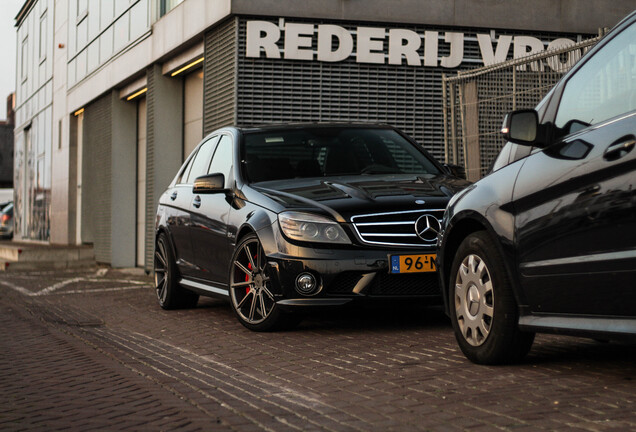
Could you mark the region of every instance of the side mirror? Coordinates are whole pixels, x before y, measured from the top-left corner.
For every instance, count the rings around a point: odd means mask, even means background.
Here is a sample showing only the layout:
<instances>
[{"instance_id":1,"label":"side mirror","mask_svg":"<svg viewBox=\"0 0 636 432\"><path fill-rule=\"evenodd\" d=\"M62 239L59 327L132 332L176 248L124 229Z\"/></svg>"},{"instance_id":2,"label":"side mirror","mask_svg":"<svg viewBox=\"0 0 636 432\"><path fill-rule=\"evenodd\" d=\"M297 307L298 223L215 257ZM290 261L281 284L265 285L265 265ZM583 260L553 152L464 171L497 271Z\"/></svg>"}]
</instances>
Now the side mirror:
<instances>
[{"instance_id":1,"label":"side mirror","mask_svg":"<svg viewBox=\"0 0 636 432\"><path fill-rule=\"evenodd\" d=\"M224 187L225 182L224 175L220 173L215 173L198 177L195 179L193 187L193 193L198 194L209 194L222 192L225 190Z\"/></svg>"},{"instance_id":2,"label":"side mirror","mask_svg":"<svg viewBox=\"0 0 636 432\"><path fill-rule=\"evenodd\" d=\"M538 115L535 110L517 110L506 115L502 127L501 132L506 140L517 144L531 146L536 145L539 126Z\"/></svg>"}]
</instances>

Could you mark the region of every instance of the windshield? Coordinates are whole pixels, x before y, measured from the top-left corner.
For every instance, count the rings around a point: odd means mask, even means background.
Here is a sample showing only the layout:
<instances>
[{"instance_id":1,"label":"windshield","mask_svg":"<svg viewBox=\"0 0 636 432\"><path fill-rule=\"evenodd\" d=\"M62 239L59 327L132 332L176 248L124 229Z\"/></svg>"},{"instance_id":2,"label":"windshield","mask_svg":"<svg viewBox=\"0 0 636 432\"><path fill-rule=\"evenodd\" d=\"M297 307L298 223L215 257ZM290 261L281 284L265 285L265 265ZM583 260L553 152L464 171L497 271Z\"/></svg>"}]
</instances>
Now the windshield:
<instances>
[{"instance_id":1,"label":"windshield","mask_svg":"<svg viewBox=\"0 0 636 432\"><path fill-rule=\"evenodd\" d=\"M394 130L389 129L333 127L310 128L255 132L245 134L241 154L247 180L251 182L300 178L355 175L392 174L414 174L423 175L440 173L436 165L411 143Z\"/></svg>"}]
</instances>

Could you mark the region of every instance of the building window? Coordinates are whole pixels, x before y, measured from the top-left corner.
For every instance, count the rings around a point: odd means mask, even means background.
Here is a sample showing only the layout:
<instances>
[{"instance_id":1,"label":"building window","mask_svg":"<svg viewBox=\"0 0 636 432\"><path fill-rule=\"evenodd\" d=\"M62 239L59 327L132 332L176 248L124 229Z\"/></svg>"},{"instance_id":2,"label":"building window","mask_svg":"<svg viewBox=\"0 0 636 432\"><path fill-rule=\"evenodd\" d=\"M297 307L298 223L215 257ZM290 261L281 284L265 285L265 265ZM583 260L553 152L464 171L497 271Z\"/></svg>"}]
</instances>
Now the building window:
<instances>
[{"instance_id":1,"label":"building window","mask_svg":"<svg viewBox=\"0 0 636 432\"><path fill-rule=\"evenodd\" d=\"M77 0L77 16L79 22L87 13L88 5L88 0Z\"/></svg>"},{"instance_id":2,"label":"building window","mask_svg":"<svg viewBox=\"0 0 636 432\"><path fill-rule=\"evenodd\" d=\"M23 82L27 80L28 72L27 74L28 68L28 37L25 37L23 41L22 40L21 55L21 78Z\"/></svg>"},{"instance_id":3,"label":"building window","mask_svg":"<svg viewBox=\"0 0 636 432\"><path fill-rule=\"evenodd\" d=\"M88 15L88 5L87 0L77 0L76 20L75 39L75 52L79 52L84 49L88 41L88 20L86 19Z\"/></svg>"},{"instance_id":4,"label":"building window","mask_svg":"<svg viewBox=\"0 0 636 432\"><path fill-rule=\"evenodd\" d=\"M62 147L62 133L63 121L61 118L58 123L58 149L61 149Z\"/></svg>"},{"instance_id":5,"label":"building window","mask_svg":"<svg viewBox=\"0 0 636 432\"><path fill-rule=\"evenodd\" d=\"M171 10L184 1L182 0L159 0L159 16L161 17L168 13Z\"/></svg>"},{"instance_id":6,"label":"building window","mask_svg":"<svg viewBox=\"0 0 636 432\"><path fill-rule=\"evenodd\" d=\"M40 18L39 35L39 60L41 64L46 58L46 52L47 24L47 15L46 10Z\"/></svg>"}]
</instances>

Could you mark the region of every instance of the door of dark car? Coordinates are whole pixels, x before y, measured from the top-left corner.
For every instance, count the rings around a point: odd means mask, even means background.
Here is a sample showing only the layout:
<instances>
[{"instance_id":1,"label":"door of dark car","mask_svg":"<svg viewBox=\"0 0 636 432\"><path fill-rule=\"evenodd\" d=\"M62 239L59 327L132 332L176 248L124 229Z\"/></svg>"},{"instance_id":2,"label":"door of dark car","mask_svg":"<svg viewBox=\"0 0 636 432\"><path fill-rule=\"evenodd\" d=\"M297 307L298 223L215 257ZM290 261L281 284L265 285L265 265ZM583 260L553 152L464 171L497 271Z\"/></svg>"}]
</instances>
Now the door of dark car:
<instances>
[{"instance_id":1,"label":"door of dark car","mask_svg":"<svg viewBox=\"0 0 636 432\"><path fill-rule=\"evenodd\" d=\"M559 104L551 120L558 129L554 144L528 157L520 172L514 189L513 202L515 214L516 244L523 298L535 313L569 313L574 314L636 316L636 287L633 282L636 277L636 148L636 25L632 24L603 47L565 82Z\"/></svg>"},{"instance_id":2,"label":"door of dark car","mask_svg":"<svg viewBox=\"0 0 636 432\"><path fill-rule=\"evenodd\" d=\"M196 153L180 175L174 187L168 191L171 204L168 223L175 250L176 260L181 276L194 276L196 268L194 262L195 255L192 250L191 235L192 226L191 209L194 197L192 191L194 179L199 175L205 174L218 137L218 136L208 140L199 147Z\"/></svg>"},{"instance_id":3,"label":"door of dark car","mask_svg":"<svg viewBox=\"0 0 636 432\"><path fill-rule=\"evenodd\" d=\"M208 194L194 194L191 211L192 223L191 238L196 270L195 276L208 281L215 285L225 287L227 283L230 254L230 249L227 235L231 201L224 192ZM220 139L210 165L205 174L222 173L225 178L225 186L227 189L233 180L232 172L233 162L233 141L230 135L222 135Z\"/></svg>"},{"instance_id":4,"label":"door of dark car","mask_svg":"<svg viewBox=\"0 0 636 432\"><path fill-rule=\"evenodd\" d=\"M191 248L189 232L190 218L188 210L189 204L191 200L191 186L183 183L177 183L175 186L167 191L170 198L170 206L165 209L168 215L167 221L171 236L176 261L180 274L187 275L192 271L191 259Z\"/></svg>"}]
</instances>

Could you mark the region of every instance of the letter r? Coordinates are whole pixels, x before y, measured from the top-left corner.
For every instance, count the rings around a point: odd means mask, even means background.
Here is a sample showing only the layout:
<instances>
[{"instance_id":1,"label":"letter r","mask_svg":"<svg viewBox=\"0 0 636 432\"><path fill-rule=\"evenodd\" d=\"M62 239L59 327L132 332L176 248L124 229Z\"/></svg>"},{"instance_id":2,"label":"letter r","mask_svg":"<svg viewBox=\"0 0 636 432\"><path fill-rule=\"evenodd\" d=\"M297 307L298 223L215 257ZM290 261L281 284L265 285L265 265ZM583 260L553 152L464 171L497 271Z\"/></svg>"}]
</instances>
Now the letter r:
<instances>
[{"instance_id":1,"label":"letter r","mask_svg":"<svg viewBox=\"0 0 636 432\"><path fill-rule=\"evenodd\" d=\"M277 43L281 35L278 25L265 21L248 21L246 31L247 35L246 48L246 57L260 57L261 49L262 47L265 52L266 58L280 58L280 52Z\"/></svg>"}]
</instances>

